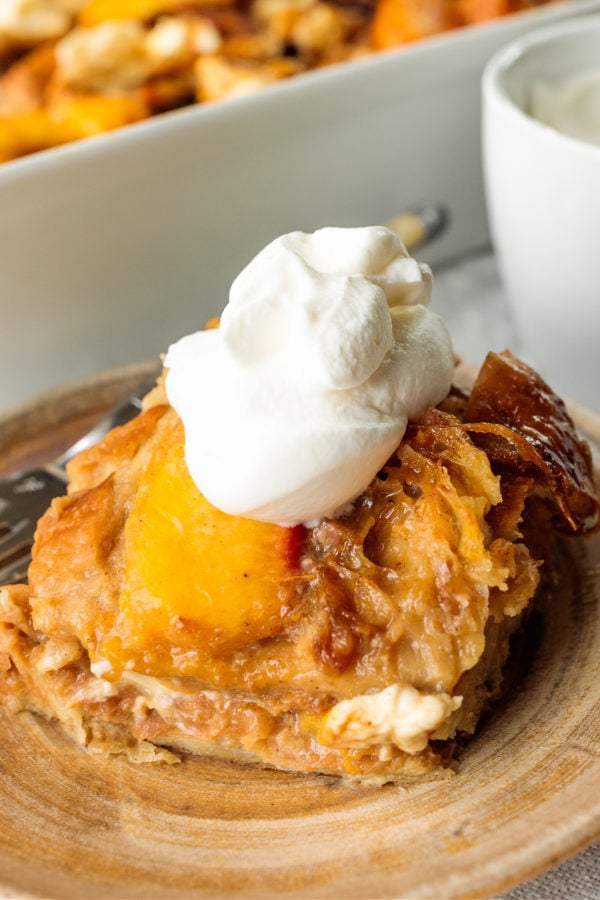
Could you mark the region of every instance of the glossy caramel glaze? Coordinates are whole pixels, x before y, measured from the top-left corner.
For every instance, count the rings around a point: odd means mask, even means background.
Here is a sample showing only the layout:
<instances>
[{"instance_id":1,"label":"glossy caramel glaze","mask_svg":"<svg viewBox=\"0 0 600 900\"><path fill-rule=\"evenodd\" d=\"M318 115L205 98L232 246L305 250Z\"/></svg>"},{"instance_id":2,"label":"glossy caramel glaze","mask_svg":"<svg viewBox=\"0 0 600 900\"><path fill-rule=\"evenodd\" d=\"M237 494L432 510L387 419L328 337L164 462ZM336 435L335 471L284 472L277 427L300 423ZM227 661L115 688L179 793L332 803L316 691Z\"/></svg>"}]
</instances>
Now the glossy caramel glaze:
<instances>
[{"instance_id":1,"label":"glossy caramel glaze","mask_svg":"<svg viewBox=\"0 0 600 900\"><path fill-rule=\"evenodd\" d=\"M538 374L506 350L503 354L489 353L479 373L463 415L463 421L470 424L469 430L481 445L496 468L524 476L532 475L542 480L551 492L566 522L573 532L585 532L598 525L598 500L589 447L578 436L564 403Z\"/></svg>"}]
</instances>

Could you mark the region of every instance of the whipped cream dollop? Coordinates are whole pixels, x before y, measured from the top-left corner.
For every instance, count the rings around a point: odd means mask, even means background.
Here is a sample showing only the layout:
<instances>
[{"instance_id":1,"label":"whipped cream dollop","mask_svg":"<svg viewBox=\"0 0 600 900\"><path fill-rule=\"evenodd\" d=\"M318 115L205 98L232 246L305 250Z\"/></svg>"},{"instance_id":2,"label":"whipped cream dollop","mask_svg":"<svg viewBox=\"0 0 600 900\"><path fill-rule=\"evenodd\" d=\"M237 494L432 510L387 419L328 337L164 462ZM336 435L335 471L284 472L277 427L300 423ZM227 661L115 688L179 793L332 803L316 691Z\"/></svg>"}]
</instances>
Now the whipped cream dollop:
<instances>
[{"instance_id":1,"label":"whipped cream dollop","mask_svg":"<svg viewBox=\"0 0 600 900\"><path fill-rule=\"evenodd\" d=\"M312 234L294 232L278 238L261 251L235 279L218 329L191 334L171 346L165 359L167 396L184 423L186 461L193 480L211 503L227 513L289 526L337 514L363 491L399 444L409 421L445 397L450 387L454 366L451 340L441 318L427 310L431 292L431 270L411 259L399 238L385 227L324 228Z\"/></svg>"},{"instance_id":2,"label":"whipped cream dollop","mask_svg":"<svg viewBox=\"0 0 600 900\"><path fill-rule=\"evenodd\" d=\"M540 81L533 84L531 93L530 110L533 117L563 134L594 145L600 145L600 67L596 67L559 81L550 82Z\"/></svg>"},{"instance_id":3,"label":"whipped cream dollop","mask_svg":"<svg viewBox=\"0 0 600 900\"><path fill-rule=\"evenodd\" d=\"M462 704L462 696L453 697L445 693L433 694L422 692L407 684L397 683L375 693L356 696L339 702L328 713L324 720L318 740L328 746L353 747L366 750L374 745L393 743L406 753L415 754L425 749L431 736L439 729Z\"/></svg>"}]
</instances>

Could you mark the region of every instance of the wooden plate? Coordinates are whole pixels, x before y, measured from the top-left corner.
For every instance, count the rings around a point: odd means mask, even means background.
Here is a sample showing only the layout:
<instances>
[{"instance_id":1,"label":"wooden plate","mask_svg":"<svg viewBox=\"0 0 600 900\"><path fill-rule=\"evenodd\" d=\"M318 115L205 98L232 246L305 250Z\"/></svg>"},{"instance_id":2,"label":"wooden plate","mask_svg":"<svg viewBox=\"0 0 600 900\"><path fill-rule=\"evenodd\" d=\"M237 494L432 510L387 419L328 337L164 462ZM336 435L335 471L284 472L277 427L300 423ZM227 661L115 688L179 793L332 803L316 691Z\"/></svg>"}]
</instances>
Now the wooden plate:
<instances>
[{"instance_id":1,"label":"wooden plate","mask_svg":"<svg viewBox=\"0 0 600 900\"><path fill-rule=\"evenodd\" d=\"M561 550L564 575L553 588L536 642L530 644L526 672L461 755L457 772L405 787L364 788L348 786L333 778L297 776L190 758L177 765L133 765L119 758L97 758L73 746L55 727L27 714L0 719L0 889L4 896L115 898L259 897L306 898L452 898L496 893L538 873L600 837L600 535L586 541L565 543ZM35 459L57 449L86 418L106 407L148 370L148 366L121 370L45 396L0 419L0 459L14 467L19 458ZM578 409L576 419L598 449L600 445L600 418Z\"/></svg>"}]
</instances>

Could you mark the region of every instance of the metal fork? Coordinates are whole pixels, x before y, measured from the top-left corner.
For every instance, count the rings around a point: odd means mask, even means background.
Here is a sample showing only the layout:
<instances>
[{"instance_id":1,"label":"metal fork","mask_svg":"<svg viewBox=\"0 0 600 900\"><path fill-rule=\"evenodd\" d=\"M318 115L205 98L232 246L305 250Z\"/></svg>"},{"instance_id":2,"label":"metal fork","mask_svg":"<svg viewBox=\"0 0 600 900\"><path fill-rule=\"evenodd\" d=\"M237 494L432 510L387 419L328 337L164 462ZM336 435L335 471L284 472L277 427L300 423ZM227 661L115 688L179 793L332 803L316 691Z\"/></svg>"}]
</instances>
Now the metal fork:
<instances>
[{"instance_id":1,"label":"metal fork","mask_svg":"<svg viewBox=\"0 0 600 900\"><path fill-rule=\"evenodd\" d=\"M51 500L65 493L67 478L65 467L68 461L80 452L98 442L115 426L124 424L140 413L142 397L154 386L161 368L157 365L157 371L144 380L130 396L106 415L59 457L41 468L18 473L0 480L0 586L22 582L26 579L37 521L50 504Z\"/></svg>"}]
</instances>

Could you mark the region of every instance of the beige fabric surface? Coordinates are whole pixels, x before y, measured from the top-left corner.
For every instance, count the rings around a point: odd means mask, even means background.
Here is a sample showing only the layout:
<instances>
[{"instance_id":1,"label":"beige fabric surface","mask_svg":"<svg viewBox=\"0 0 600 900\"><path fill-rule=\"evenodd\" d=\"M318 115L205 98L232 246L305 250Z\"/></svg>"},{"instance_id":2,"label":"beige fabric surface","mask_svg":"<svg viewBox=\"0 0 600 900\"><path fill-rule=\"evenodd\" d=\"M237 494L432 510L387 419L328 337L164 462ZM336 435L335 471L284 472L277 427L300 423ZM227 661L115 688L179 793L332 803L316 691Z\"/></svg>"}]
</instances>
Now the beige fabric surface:
<instances>
[{"instance_id":1,"label":"beige fabric surface","mask_svg":"<svg viewBox=\"0 0 600 900\"><path fill-rule=\"evenodd\" d=\"M499 896L503 900L598 900L600 896L600 842L548 872Z\"/></svg>"}]
</instances>

